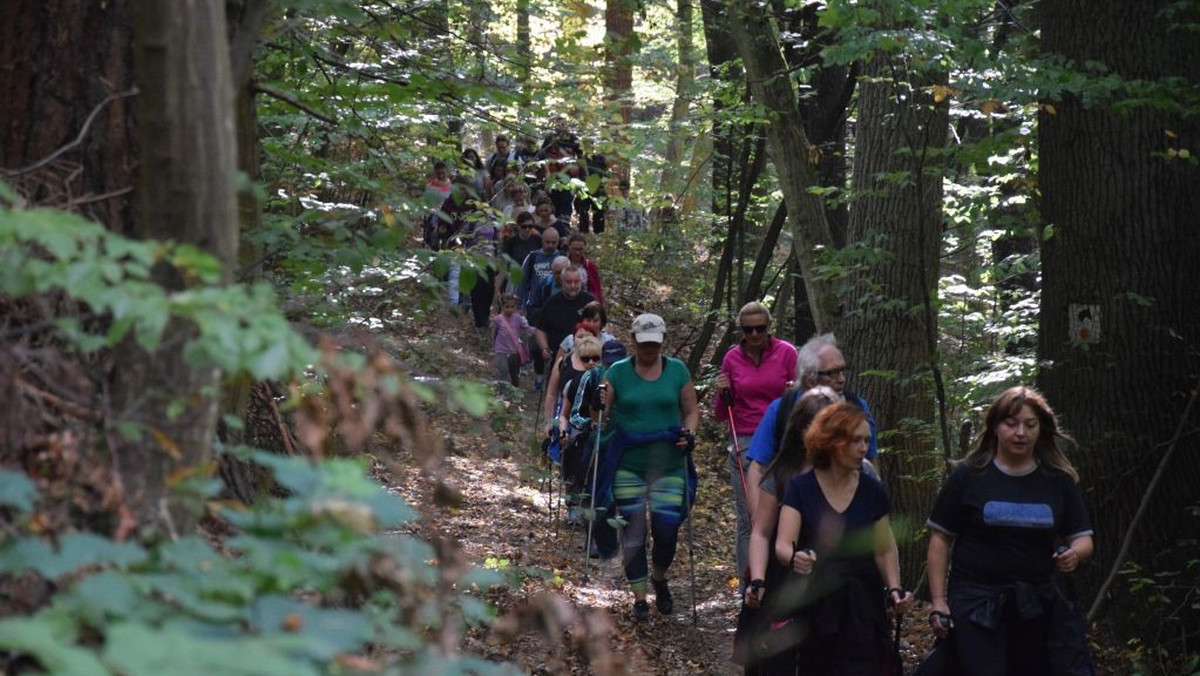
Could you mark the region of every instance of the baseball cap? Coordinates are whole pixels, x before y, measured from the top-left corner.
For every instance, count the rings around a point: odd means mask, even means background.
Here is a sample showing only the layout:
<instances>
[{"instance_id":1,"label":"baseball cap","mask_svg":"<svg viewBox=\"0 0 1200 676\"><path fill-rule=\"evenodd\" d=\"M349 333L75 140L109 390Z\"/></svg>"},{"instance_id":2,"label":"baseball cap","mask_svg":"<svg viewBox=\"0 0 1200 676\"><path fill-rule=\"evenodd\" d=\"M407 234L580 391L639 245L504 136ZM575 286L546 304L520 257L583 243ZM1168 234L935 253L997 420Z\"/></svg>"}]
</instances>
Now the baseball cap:
<instances>
[{"instance_id":1,"label":"baseball cap","mask_svg":"<svg viewBox=\"0 0 1200 676\"><path fill-rule=\"evenodd\" d=\"M637 343L649 342L662 343L665 336L666 326L664 321L659 315L648 314L642 314L635 318L632 325L632 332Z\"/></svg>"},{"instance_id":2,"label":"baseball cap","mask_svg":"<svg viewBox=\"0 0 1200 676\"><path fill-rule=\"evenodd\" d=\"M620 340L612 339L604 343L602 349L602 362L605 366L609 366L626 357L628 353L624 344Z\"/></svg>"}]
</instances>

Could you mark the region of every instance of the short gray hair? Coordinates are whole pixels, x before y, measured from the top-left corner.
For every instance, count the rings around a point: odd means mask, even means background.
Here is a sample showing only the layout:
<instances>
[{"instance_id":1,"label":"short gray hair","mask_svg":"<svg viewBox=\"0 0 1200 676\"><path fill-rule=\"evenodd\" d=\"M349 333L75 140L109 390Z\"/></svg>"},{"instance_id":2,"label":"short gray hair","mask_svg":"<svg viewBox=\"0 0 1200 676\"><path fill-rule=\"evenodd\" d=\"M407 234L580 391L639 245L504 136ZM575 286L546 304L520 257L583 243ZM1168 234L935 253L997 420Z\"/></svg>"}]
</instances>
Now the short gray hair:
<instances>
[{"instance_id":1,"label":"short gray hair","mask_svg":"<svg viewBox=\"0 0 1200 676\"><path fill-rule=\"evenodd\" d=\"M805 378L816 378L820 367L820 353L827 348L831 347L837 349L838 345L836 338L833 333L827 333L814 336L804 343L798 351L797 356L797 382L801 389L804 389L803 384Z\"/></svg>"}]
</instances>

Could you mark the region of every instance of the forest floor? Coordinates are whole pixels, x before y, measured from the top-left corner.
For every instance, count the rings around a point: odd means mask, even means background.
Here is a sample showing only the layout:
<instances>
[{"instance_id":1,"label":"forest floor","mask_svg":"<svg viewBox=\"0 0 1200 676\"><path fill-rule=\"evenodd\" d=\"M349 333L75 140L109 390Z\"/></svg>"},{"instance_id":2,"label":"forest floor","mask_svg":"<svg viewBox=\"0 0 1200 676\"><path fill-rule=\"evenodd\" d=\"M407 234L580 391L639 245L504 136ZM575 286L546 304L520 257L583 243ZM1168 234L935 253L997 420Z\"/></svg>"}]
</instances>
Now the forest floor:
<instances>
[{"instance_id":1,"label":"forest floor","mask_svg":"<svg viewBox=\"0 0 1200 676\"><path fill-rule=\"evenodd\" d=\"M733 551L735 517L720 427L710 418L702 426L696 457L700 483L690 542L687 524L681 532L678 553L670 572L676 612L667 618L653 609L650 622L636 623L630 617L632 598L619 559L584 561L585 528L566 523L565 507L555 510L543 484L546 473L535 437L537 395L531 389L532 377L524 377L521 391L497 388L495 412L489 420L474 419L463 413L431 411L431 425L445 447L444 476L461 494L461 502L450 508L437 505L415 468L407 476L384 478L424 514L418 530L423 537L455 539L470 562L503 572L510 585L485 595L502 616L492 630L476 629L467 636L465 649L493 660L509 661L532 674L738 674L741 669L729 661L739 606ZM475 378L490 372L488 343L472 328L469 315L436 308L402 337L406 351L438 353L443 367L437 378ZM911 669L932 642L922 610L905 617L902 653ZM694 566L694 594L690 578Z\"/></svg>"}]
</instances>

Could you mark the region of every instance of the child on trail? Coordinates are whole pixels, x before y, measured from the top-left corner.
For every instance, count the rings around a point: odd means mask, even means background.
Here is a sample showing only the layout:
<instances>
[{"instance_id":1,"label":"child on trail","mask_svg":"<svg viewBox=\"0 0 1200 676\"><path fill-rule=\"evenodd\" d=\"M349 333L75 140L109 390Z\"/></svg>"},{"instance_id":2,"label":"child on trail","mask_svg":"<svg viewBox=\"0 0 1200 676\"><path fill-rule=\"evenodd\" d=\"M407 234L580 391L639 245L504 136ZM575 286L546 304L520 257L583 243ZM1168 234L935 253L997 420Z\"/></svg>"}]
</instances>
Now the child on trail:
<instances>
[{"instance_id":1,"label":"child on trail","mask_svg":"<svg viewBox=\"0 0 1200 676\"><path fill-rule=\"evenodd\" d=\"M534 330L528 323L525 317L518 312L518 300L514 294L504 294L501 303L501 313L491 318L491 336L494 354L493 360L498 380L508 382L515 387L519 387L519 377L521 366L528 361L529 355L523 336L530 336Z\"/></svg>"}]
</instances>

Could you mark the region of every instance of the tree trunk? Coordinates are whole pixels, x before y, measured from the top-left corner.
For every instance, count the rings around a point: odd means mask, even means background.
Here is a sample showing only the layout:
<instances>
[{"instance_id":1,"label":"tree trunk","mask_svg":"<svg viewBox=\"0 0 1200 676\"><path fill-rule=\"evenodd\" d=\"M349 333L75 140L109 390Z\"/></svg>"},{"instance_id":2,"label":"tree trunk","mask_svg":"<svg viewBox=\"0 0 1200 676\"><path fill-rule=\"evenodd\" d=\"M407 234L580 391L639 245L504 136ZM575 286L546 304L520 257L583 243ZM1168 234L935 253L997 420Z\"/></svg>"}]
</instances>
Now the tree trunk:
<instances>
[{"instance_id":1,"label":"tree trunk","mask_svg":"<svg viewBox=\"0 0 1200 676\"><path fill-rule=\"evenodd\" d=\"M605 94L611 109L617 115L619 132L609 136L620 141L626 137L624 131L631 119L632 101L632 80L633 66L631 57L634 51L634 11L637 0L606 0L605 21L606 31L604 43L605 53Z\"/></svg>"},{"instance_id":2,"label":"tree trunk","mask_svg":"<svg viewBox=\"0 0 1200 676\"><path fill-rule=\"evenodd\" d=\"M520 83L520 99L518 109L518 119L524 122L532 119L532 104L531 75L533 60L533 54L530 27L531 0L516 0L517 31L516 36L516 59L518 64L518 79ZM520 139L513 138L514 145L520 142Z\"/></svg>"},{"instance_id":3,"label":"tree trunk","mask_svg":"<svg viewBox=\"0 0 1200 676\"><path fill-rule=\"evenodd\" d=\"M678 195L682 187L681 178L684 171L684 150L687 140L695 133L688 125L689 110L695 82L696 55L693 38L693 0L677 0L676 25L678 58L675 95L668 131L669 139L664 154L664 167L659 181L662 190L673 195Z\"/></svg>"},{"instance_id":4,"label":"tree trunk","mask_svg":"<svg viewBox=\"0 0 1200 676\"><path fill-rule=\"evenodd\" d=\"M818 250L832 246L833 242L820 197L810 194L809 189L819 185L816 169L811 161L813 157L793 88L780 49L776 29L766 15L762 5L748 0L729 2L732 32L744 65L754 98L774 116L767 129L769 151L781 184L792 224L794 252L803 271L814 270ZM829 284L808 273L805 280L815 323L819 327L825 327L836 314L834 294Z\"/></svg>"},{"instance_id":5,"label":"tree trunk","mask_svg":"<svg viewBox=\"0 0 1200 676\"><path fill-rule=\"evenodd\" d=\"M5 92L0 101L0 176L33 204L77 211L119 233L130 233L131 211L127 195L133 189L136 148L133 137L133 83L131 18L127 0L99 3L80 0L23 0L0 3L0 91ZM34 167L63 147L67 149L50 162Z\"/></svg>"},{"instance_id":6,"label":"tree trunk","mask_svg":"<svg viewBox=\"0 0 1200 676\"><path fill-rule=\"evenodd\" d=\"M1143 105L1118 111L1105 99L1086 104L1075 91L1045 102L1039 121L1043 285L1038 352L1044 366L1038 381L1066 427L1080 443L1080 451L1070 456L1082 475L1082 487L1096 531L1096 563L1081 570L1084 585L1094 591L1099 577L1107 573L1121 538L1176 427L1200 372L1200 314L1195 310L1200 286L1194 267L1200 258L1200 239L1196 235L1200 173L1193 159L1179 156L1200 149L1200 121L1194 109L1184 114ZM1122 77L1153 82L1172 77L1182 79L1160 95L1165 102L1200 83L1200 43L1191 32L1171 26L1184 18L1166 11L1176 4L1163 0L1132 4L1113 0L1058 0L1040 5L1043 49L1082 69L1086 62L1096 62ZM1145 567L1139 577L1152 578L1163 571L1180 570L1188 557L1180 541L1196 537L1197 521L1188 509L1196 504L1200 462L1194 414L1185 437L1135 536L1130 558ZM1126 585L1116 585L1121 607L1130 608ZM1150 621L1139 612L1132 622Z\"/></svg>"},{"instance_id":7,"label":"tree trunk","mask_svg":"<svg viewBox=\"0 0 1200 676\"><path fill-rule=\"evenodd\" d=\"M879 468L888 486L895 512L919 523L928 515L936 492L936 469L940 466L933 427L935 419L929 374L936 354L936 313L931 304L936 288L941 237L941 151L948 133L948 103L934 104L925 89L929 79L913 74L904 82L905 64L887 62L881 55L864 66L865 79L859 87L858 114L853 177L854 204L850 214L848 240L872 244L888 253L882 260L855 275L845 318L837 327L851 373L874 372L883 376L851 378L850 388L866 397L874 413L880 438ZM902 544L903 580L918 581L925 551L921 543ZM903 181L889 181L884 176L905 176Z\"/></svg>"},{"instance_id":8,"label":"tree trunk","mask_svg":"<svg viewBox=\"0 0 1200 676\"><path fill-rule=\"evenodd\" d=\"M222 277L227 282L237 259L236 147L232 82L223 1L134 0L135 56L141 157L135 236L191 244L215 257L222 265ZM211 455L218 410L216 394L220 373L214 366L192 366L183 356L183 343L195 333L194 326L171 320L159 347L149 355L131 343L117 353L111 383L114 413L118 420L137 422L145 431L139 439L119 442L113 454L128 497L143 523L170 516L167 526L187 529L195 515L165 502L165 486L175 473L191 470L203 471ZM173 292L188 286L180 272L164 262L154 271L158 282Z\"/></svg>"}]
</instances>

